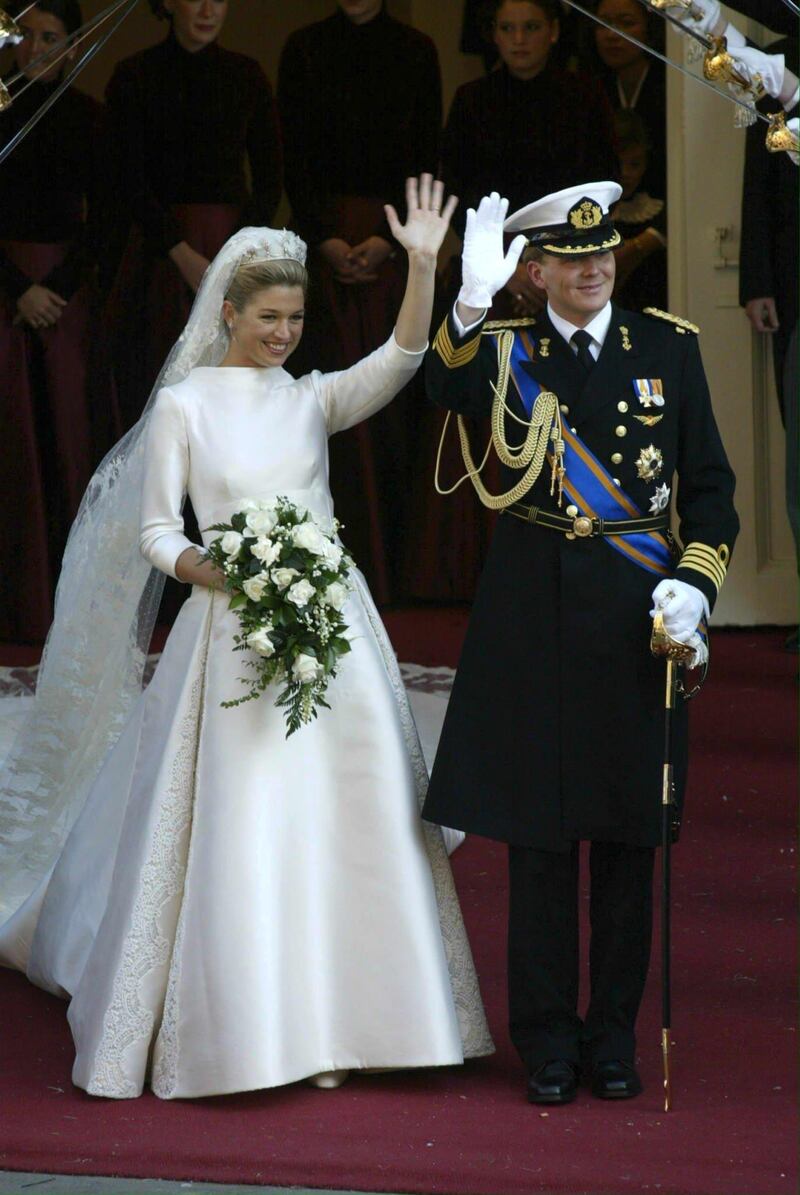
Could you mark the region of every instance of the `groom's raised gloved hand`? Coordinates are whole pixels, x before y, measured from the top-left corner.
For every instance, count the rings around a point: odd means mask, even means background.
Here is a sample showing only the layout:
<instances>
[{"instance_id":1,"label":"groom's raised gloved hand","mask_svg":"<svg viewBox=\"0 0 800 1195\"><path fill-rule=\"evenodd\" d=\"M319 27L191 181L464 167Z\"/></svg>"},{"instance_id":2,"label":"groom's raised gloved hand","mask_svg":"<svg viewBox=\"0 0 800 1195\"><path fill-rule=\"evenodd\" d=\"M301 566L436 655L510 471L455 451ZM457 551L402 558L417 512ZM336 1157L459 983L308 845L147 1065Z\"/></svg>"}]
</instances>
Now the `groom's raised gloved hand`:
<instances>
[{"instance_id":1,"label":"groom's raised gloved hand","mask_svg":"<svg viewBox=\"0 0 800 1195\"><path fill-rule=\"evenodd\" d=\"M503 241L503 226L508 207L508 200L501 198L497 192L482 198L476 210L468 208L462 255L462 285L456 302L466 310L464 314L481 312L491 306L493 297L508 281L515 269L526 243L525 235L516 236L505 253Z\"/></svg>"}]
</instances>

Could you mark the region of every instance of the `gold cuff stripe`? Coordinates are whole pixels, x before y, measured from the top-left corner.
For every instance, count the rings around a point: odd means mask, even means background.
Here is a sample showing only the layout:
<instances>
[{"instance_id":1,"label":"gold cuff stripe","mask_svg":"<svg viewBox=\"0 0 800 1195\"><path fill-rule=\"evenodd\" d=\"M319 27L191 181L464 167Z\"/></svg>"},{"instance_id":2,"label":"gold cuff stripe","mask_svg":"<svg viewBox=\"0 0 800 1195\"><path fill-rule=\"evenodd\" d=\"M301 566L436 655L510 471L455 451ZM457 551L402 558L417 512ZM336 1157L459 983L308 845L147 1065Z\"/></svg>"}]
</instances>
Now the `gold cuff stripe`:
<instances>
[{"instance_id":1,"label":"gold cuff stripe","mask_svg":"<svg viewBox=\"0 0 800 1195\"><path fill-rule=\"evenodd\" d=\"M726 567L720 560L717 552L708 545L700 543L693 543L688 545L679 562L678 567L691 568L708 577L719 591L726 577Z\"/></svg>"},{"instance_id":2,"label":"gold cuff stripe","mask_svg":"<svg viewBox=\"0 0 800 1195\"><path fill-rule=\"evenodd\" d=\"M706 572L713 577L718 588L723 584L726 574L724 567L719 564L719 562L698 554L687 552L682 557L679 563L679 567L693 567Z\"/></svg>"},{"instance_id":3,"label":"gold cuff stripe","mask_svg":"<svg viewBox=\"0 0 800 1195\"><path fill-rule=\"evenodd\" d=\"M433 342L433 347L448 368L456 368L465 364L472 360L479 350L481 339L480 331L475 334L472 339L468 341L457 349L453 346L446 319L440 327Z\"/></svg>"},{"instance_id":4,"label":"gold cuff stripe","mask_svg":"<svg viewBox=\"0 0 800 1195\"><path fill-rule=\"evenodd\" d=\"M709 566L715 568L721 572L723 580L727 570L726 567L727 556L722 560L718 551L703 543L697 542L692 542L687 545L684 553L684 557L688 555L702 560L709 564Z\"/></svg>"}]
</instances>

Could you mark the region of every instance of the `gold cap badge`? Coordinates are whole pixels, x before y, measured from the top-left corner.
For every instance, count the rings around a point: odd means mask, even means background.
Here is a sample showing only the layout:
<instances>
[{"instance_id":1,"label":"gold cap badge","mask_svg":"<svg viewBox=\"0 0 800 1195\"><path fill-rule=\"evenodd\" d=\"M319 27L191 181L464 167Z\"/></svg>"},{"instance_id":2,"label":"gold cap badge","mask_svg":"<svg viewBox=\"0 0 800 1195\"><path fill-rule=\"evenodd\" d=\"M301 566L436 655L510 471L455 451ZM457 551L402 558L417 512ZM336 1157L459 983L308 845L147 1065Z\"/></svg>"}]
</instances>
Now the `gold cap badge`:
<instances>
[{"instance_id":1,"label":"gold cap badge","mask_svg":"<svg viewBox=\"0 0 800 1195\"><path fill-rule=\"evenodd\" d=\"M602 210L598 204L589 198L584 198L569 210L568 221L576 230L585 230L595 228L601 223L603 216Z\"/></svg>"}]
</instances>

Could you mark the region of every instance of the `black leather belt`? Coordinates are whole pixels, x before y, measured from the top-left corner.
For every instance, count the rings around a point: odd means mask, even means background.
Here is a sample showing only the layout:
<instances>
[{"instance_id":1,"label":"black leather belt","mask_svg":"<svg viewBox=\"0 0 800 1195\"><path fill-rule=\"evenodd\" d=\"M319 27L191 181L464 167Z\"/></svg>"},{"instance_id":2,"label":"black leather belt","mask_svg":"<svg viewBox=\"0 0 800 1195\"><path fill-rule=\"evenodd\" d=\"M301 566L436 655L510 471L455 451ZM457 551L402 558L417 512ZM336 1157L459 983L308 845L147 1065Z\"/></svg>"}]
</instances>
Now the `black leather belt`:
<instances>
[{"instance_id":1,"label":"black leather belt","mask_svg":"<svg viewBox=\"0 0 800 1195\"><path fill-rule=\"evenodd\" d=\"M520 503L513 503L501 512L513 515L531 524L535 524L565 533L571 538L582 538L603 535L622 535L644 532L666 530L669 526L669 515L665 513L661 515L621 520L605 520L601 518L582 515L574 517L558 515L535 506L530 506Z\"/></svg>"}]
</instances>

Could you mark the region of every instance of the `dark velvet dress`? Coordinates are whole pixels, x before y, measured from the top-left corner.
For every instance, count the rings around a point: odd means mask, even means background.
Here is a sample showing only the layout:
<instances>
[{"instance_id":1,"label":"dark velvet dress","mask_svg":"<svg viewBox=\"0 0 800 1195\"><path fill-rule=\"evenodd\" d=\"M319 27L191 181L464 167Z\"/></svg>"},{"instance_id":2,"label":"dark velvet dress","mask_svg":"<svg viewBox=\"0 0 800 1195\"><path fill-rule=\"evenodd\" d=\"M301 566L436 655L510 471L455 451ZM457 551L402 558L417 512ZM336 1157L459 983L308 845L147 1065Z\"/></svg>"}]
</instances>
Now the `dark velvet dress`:
<instances>
[{"instance_id":1,"label":"dark velvet dress","mask_svg":"<svg viewBox=\"0 0 800 1195\"><path fill-rule=\"evenodd\" d=\"M373 234L392 241L382 205L391 202L404 220L406 177L436 169L441 125L441 88L437 54L431 39L382 12L370 22L356 26L338 10L332 17L294 32L287 41L279 66L278 97L285 140L286 182L294 226L309 244L312 285L304 340L292 362L293 371L346 368L385 341L394 325L405 286L405 254L401 248L380 266L377 281L352 286L339 283L317 251L321 242L335 236L354 246ZM376 600L384 602L400 597L404 589L402 558L417 418L423 404L413 383L380 414L333 439L330 446L331 487L344 539L368 579Z\"/></svg>"},{"instance_id":2,"label":"dark velvet dress","mask_svg":"<svg viewBox=\"0 0 800 1195\"><path fill-rule=\"evenodd\" d=\"M69 88L32 132L17 147L3 165L0 240L0 418L0 558L3 562L0 586L0 640L42 641L52 618L52 597L67 534L100 449L93 443L91 414L86 403L85 381L92 298L91 276L94 254L85 219L96 190L97 166L94 158L100 106L83 92ZM34 282L46 286L68 302L54 326L37 330L17 319L17 301ZM57 86L34 82L2 117L2 140L4 145L27 121Z\"/></svg>"},{"instance_id":3,"label":"dark velvet dress","mask_svg":"<svg viewBox=\"0 0 800 1195\"><path fill-rule=\"evenodd\" d=\"M640 189L628 200L620 200L614 210L613 215L615 226L625 241L629 241L650 228L664 236L664 246L649 255L622 281L618 278L614 293L615 301L629 310L640 311L649 306L664 310L668 308L667 282L666 227L666 207L663 200L654 198Z\"/></svg>"},{"instance_id":4,"label":"dark velvet dress","mask_svg":"<svg viewBox=\"0 0 800 1195\"><path fill-rule=\"evenodd\" d=\"M616 74L601 66L601 78L609 102L614 112L627 107L632 107L642 120L650 142L647 169L641 183L642 188L654 196L665 197L667 193L667 179L666 84L665 67L659 61L651 59L644 79L634 104L624 104L621 99Z\"/></svg>"},{"instance_id":5,"label":"dark velvet dress","mask_svg":"<svg viewBox=\"0 0 800 1195\"><path fill-rule=\"evenodd\" d=\"M551 63L533 80L516 80L503 65L484 77L464 85L456 92L444 132L442 155L443 173L447 188L461 197L453 225L462 234L468 206L475 208L481 197L495 190L508 199L511 212L551 192L579 183L617 177L611 111L604 92L589 76L570 73ZM420 477L417 482L408 556L411 593L416 597L446 601L472 601L497 516L479 505L469 484L446 497L436 495L433 484L436 455L443 419L442 412L430 407L424 418L425 430ZM455 434L446 440L442 457L442 480L451 483L464 472ZM489 318L502 318L513 314L508 296L500 291ZM454 300L460 280L460 263L454 262L449 293ZM488 438L488 425L476 432L476 444ZM491 490L497 480L490 467L486 478Z\"/></svg>"},{"instance_id":6,"label":"dark velvet dress","mask_svg":"<svg viewBox=\"0 0 800 1195\"><path fill-rule=\"evenodd\" d=\"M105 207L114 214L104 239L109 249L104 271L111 286L107 317L108 340L123 431L136 422L166 355L185 324L193 297L167 253L182 240L211 260L231 234L246 224L270 225L281 194L282 166L280 133L271 88L257 61L213 44L196 53L186 52L171 33L163 42L119 63L108 85L106 137L109 191Z\"/></svg>"}]
</instances>

